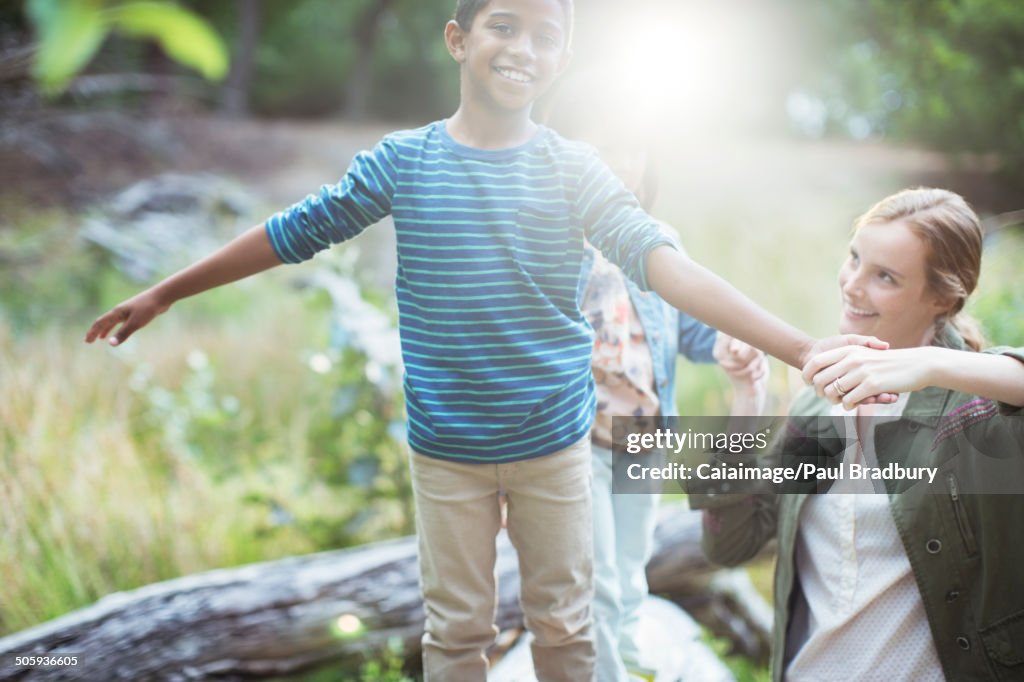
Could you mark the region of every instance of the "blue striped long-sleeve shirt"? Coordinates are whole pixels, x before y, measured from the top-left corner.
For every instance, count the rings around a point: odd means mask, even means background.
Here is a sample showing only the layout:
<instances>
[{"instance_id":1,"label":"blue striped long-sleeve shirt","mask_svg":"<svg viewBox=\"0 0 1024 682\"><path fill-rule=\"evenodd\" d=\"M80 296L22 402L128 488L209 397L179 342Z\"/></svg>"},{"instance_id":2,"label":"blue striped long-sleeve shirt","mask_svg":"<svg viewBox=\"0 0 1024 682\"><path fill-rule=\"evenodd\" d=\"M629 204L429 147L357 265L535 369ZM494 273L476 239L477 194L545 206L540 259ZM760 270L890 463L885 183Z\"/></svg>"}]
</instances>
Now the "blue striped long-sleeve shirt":
<instances>
[{"instance_id":1,"label":"blue striped long-sleeve shirt","mask_svg":"<svg viewBox=\"0 0 1024 682\"><path fill-rule=\"evenodd\" d=\"M545 127L523 146L499 150L483 150L457 144L439 121L419 129L388 134L372 151L359 153L340 182L269 218L266 231L281 261L297 263L334 244L351 238L390 213L398 236L396 286L410 447L424 455L465 462L499 462L538 457L567 447L588 434L595 404L590 363L592 331L578 308L577 295L585 237L645 289L644 258L658 244L671 244L590 146L566 140Z\"/></svg>"}]
</instances>

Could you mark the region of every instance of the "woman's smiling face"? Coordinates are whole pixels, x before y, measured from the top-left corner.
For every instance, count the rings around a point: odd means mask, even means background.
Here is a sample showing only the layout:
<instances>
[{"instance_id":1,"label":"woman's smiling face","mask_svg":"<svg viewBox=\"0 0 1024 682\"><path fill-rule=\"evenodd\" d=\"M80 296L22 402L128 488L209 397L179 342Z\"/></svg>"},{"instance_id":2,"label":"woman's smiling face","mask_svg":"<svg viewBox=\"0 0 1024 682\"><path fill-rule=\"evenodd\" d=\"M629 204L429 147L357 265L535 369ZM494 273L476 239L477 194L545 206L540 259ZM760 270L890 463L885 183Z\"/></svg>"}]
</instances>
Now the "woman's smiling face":
<instances>
[{"instance_id":1,"label":"woman's smiling face","mask_svg":"<svg viewBox=\"0 0 1024 682\"><path fill-rule=\"evenodd\" d=\"M929 290L926 270L928 253L925 243L902 221L890 223L871 223L863 225L857 230L851 242L849 256L839 271L839 282L842 299L842 310L839 322L839 333L853 333L877 336L895 349L930 344L937 317L948 310L949 305Z\"/></svg>"}]
</instances>

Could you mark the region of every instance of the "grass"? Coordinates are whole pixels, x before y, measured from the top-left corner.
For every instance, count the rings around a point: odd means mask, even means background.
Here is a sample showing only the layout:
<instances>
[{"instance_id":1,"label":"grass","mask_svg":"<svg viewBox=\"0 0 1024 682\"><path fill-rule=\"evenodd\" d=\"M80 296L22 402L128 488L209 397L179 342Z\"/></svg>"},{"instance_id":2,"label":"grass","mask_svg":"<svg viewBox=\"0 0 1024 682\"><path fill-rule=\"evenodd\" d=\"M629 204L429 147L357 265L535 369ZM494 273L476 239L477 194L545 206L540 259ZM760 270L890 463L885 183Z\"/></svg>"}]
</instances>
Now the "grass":
<instances>
[{"instance_id":1,"label":"grass","mask_svg":"<svg viewBox=\"0 0 1024 682\"><path fill-rule=\"evenodd\" d=\"M169 450L156 431L139 427L146 410L143 397L133 389L133 366L99 349L81 346L76 335L51 331L19 342L7 336L0 340L0 353L5 359L0 414L0 439L5 442L1 499L5 522L0 551L0 570L5 576L3 629L16 630L89 603L107 593L212 567L252 561L280 552L308 551L309 546L298 538L280 537L261 546L248 542L242 528L254 529L261 521L238 503L240 481L216 482L198 465ZM159 373L182 370L168 353L151 361Z\"/></svg>"},{"instance_id":2,"label":"grass","mask_svg":"<svg viewBox=\"0 0 1024 682\"><path fill-rule=\"evenodd\" d=\"M342 526L367 510L366 494L325 484L316 465L338 439L328 428L319 441L309 434L334 420L330 407L336 385L310 370L306 358L325 344L326 328L322 313L301 302L301 296L274 294L279 282L249 284L249 296L262 300L225 319L210 318L203 307L162 317L120 349L81 343L85 325L38 330L16 337L0 326L0 508L4 521L0 536L0 573L5 577L0 612L0 633L19 630L91 603L105 594L203 570L313 551L334 544L320 529ZM393 535L409 528L403 505L393 505L358 538ZM225 289L206 303L215 309L239 294Z\"/></svg>"}]
</instances>

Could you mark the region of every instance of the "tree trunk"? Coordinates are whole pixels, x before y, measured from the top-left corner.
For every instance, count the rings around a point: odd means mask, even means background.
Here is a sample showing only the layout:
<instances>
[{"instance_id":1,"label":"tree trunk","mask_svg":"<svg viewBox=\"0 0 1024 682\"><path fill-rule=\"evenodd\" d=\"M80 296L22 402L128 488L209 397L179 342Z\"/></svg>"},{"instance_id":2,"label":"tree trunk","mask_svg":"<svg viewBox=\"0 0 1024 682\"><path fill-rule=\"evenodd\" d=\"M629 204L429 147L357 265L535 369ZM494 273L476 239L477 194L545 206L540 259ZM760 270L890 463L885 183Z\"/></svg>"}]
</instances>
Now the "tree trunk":
<instances>
[{"instance_id":1,"label":"tree trunk","mask_svg":"<svg viewBox=\"0 0 1024 682\"><path fill-rule=\"evenodd\" d=\"M239 33L236 41L230 72L222 94L221 111L230 116L242 116L248 113L250 90L261 21L261 11L260 0L236 0L236 4L239 21Z\"/></svg>"},{"instance_id":2,"label":"tree trunk","mask_svg":"<svg viewBox=\"0 0 1024 682\"><path fill-rule=\"evenodd\" d=\"M369 101L371 93L373 58L379 32L380 20L393 5L395 0L373 0L358 19L355 27L356 53L345 88L343 117L357 122L365 119L369 108Z\"/></svg>"},{"instance_id":3,"label":"tree trunk","mask_svg":"<svg viewBox=\"0 0 1024 682\"><path fill-rule=\"evenodd\" d=\"M415 538L410 537L347 549L203 573L108 596L89 607L0 640L0 679L39 680L142 680L247 679L287 675L328 664L352 669L364 655L376 653L392 636L403 640L405 656L418 654L424 616L418 584ZM700 550L700 515L678 507L665 509L657 531L657 551L651 563L651 592L664 594L677 601L706 588L710 568ZM504 532L498 539L499 600L497 622L502 630L521 627L522 614L518 602L518 561ZM78 666L55 669L14 667L14 655L78 654Z\"/></svg>"}]
</instances>

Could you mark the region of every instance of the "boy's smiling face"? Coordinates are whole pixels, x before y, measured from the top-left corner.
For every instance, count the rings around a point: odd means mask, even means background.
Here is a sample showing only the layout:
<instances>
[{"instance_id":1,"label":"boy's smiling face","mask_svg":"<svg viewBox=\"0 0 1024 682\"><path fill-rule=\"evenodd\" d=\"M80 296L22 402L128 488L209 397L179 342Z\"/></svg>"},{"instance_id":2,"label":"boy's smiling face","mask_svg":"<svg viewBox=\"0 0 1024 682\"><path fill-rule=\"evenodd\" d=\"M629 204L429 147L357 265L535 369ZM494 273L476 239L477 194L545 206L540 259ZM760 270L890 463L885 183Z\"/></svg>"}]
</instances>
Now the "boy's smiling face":
<instances>
[{"instance_id":1,"label":"boy's smiling face","mask_svg":"<svg viewBox=\"0 0 1024 682\"><path fill-rule=\"evenodd\" d=\"M462 68L462 104L507 112L528 111L535 100L543 94L568 62L567 38L569 29L567 11L560 0L491 0L477 13L469 30L465 31L453 20L447 25L445 35L449 51Z\"/></svg>"}]
</instances>

